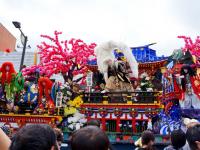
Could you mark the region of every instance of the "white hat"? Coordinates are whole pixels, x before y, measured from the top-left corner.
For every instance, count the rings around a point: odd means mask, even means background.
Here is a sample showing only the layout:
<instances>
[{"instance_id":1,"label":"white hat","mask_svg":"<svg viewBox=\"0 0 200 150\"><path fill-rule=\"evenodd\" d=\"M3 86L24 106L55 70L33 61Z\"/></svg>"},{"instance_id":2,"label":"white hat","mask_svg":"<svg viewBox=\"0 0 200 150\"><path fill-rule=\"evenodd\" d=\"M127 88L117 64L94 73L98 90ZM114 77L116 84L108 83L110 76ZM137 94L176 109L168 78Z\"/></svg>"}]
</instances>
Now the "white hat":
<instances>
[{"instance_id":1,"label":"white hat","mask_svg":"<svg viewBox=\"0 0 200 150\"><path fill-rule=\"evenodd\" d=\"M184 118L183 121L184 125L186 125L186 126L191 123L198 123L199 121L195 119Z\"/></svg>"}]
</instances>

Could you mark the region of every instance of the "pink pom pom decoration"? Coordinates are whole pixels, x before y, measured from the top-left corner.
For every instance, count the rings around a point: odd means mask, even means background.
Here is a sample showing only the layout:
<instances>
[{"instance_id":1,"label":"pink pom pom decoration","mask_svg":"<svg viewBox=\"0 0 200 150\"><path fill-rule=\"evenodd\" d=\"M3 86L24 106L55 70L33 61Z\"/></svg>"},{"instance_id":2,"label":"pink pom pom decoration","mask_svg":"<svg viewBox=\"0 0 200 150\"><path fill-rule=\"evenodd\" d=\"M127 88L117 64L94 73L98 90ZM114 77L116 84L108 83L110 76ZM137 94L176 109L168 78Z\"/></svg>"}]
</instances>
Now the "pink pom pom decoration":
<instances>
[{"instance_id":1,"label":"pink pom pom decoration","mask_svg":"<svg viewBox=\"0 0 200 150\"><path fill-rule=\"evenodd\" d=\"M88 44L84 43L84 41L80 39L71 38L70 40L59 40L59 35L63 34L61 33L63 32L54 31L54 37L53 37L46 35L42 35L40 36L46 40L37 46L39 50L40 58L40 64L26 68L22 70L23 75L28 75L38 70L40 71L40 74L50 77L54 74L56 74L60 73L65 74L71 71L73 75L75 75L83 73L87 71L87 62L90 56L95 56L94 53L94 49L97 45L94 43Z\"/></svg>"},{"instance_id":2,"label":"pink pom pom decoration","mask_svg":"<svg viewBox=\"0 0 200 150\"><path fill-rule=\"evenodd\" d=\"M196 36L198 37L196 39L194 43L191 38L186 36L178 36L178 38L184 39L185 45L182 49L184 52L188 50L189 50L191 54L196 56L199 57L200 57L200 36Z\"/></svg>"}]
</instances>

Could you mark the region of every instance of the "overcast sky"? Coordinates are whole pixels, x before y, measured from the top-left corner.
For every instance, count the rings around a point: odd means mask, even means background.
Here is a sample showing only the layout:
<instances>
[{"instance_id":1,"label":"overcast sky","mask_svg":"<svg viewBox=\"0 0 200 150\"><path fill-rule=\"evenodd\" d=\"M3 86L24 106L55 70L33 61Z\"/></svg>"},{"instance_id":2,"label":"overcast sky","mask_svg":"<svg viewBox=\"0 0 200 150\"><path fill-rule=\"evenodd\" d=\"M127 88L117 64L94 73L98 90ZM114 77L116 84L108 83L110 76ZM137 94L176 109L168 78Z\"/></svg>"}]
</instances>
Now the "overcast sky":
<instances>
[{"instance_id":1,"label":"overcast sky","mask_svg":"<svg viewBox=\"0 0 200 150\"><path fill-rule=\"evenodd\" d=\"M190 35L193 39L200 34L200 0L0 0L0 22L19 40L19 31L15 29L11 22L14 20L21 22L22 26L22 29L29 39L29 43L34 50L41 40L40 34L53 34L54 30L63 31L63 39L78 38L82 39L88 43L93 42L100 43L109 40L121 41L132 47L157 42L152 48L156 49L158 54L170 55L174 49L179 48L185 44L181 40L176 38L179 35Z\"/></svg>"}]
</instances>

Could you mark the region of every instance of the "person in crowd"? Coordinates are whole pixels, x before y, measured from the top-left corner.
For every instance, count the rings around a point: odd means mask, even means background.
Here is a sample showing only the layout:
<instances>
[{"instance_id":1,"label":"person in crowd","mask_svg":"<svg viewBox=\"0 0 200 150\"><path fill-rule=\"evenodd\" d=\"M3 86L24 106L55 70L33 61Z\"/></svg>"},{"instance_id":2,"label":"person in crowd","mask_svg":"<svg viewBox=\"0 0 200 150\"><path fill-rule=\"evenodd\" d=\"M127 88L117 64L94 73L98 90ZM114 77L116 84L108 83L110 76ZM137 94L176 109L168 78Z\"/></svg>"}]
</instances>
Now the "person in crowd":
<instances>
[{"instance_id":1,"label":"person in crowd","mask_svg":"<svg viewBox=\"0 0 200 150\"><path fill-rule=\"evenodd\" d=\"M11 142L9 138L1 128L0 129L0 150L8 150Z\"/></svg>"},{"instance_id":2,"label":"person in crowd","mask_svg":"<svg viewBox=\"0 0 200 150\"><path fill-rule=\"evenodd\" d=\"M194 119L184 118L183 121L183 125L181 129L186 133L188 128L190 128L198 124L200 124L198 121L199 120ZM190 150L190 147L186 139L186 143L184 147L183 146L183 150Z\"/></svg>"},{"instance_id":3,"label":"person in crowd","mask_svg":"<svg viewBox=\"0 0 200 150\"><path fill-rule=\"evenodd\" d=\"M4 124L1 128L3 132L4 130L4 132L9 138L11 135L11 131L10 127L9 127L5 125Z\"/></svg>"},{"instance_id":4,"label":"person in crowd","mask_svg":"<svg viewBox=\"0 0 200 150\"><path fill-rule=\"evenodd\" d=\"M54 128L54 130L56 137L56 143L55 150L60 150L61 145L63 141L63 135L62 131L58 128Z\"/></svg>"},{"instance_id":5,"label":"person in crowd","mask_svg":"<svg viewBox=\"0 0 200 150\"><path fill-rule=\"evenodd\" d=\"M149 130L147 130L143 132L141 136L141 140L142 146L140 147L138 147L134 150L154 150L154 147L153 147L155 139L154 134Z\"/></svg>"},{"instance_id":6,"label":"person in crowd","mask_svg":"<svg viewBox=\"0 0 200 150\"><path fill-rule=\"evenodd\" d=\"M141 136L139 139L134 142L136 143L134 143L138 150L139 147L142 147L142 143Z\"/></svg>"},{"instance_id":7,"label":"person in crowd","mask_svg":"<svg viewBox=\"0 0 200 150\"><path fill-rule=\"evenodd\" d=\"M56 136L53 129L48 125L44 124L35 124L31 125L28 125L23 127L12 137L11 142L10 149L8 150L54 150L55 144L56 146Z\"/></svg>"},{"instance_id":8,"label":"person in crowd","mask_svg":"<svg viewBox=\"0 0 200 150\"><path fill-rule=\"evenodd\" d=\"M184 132L182 132L184 131L180 129L178 130L173 130L171 133L171 145L167 146L164 150L183 150L183 148L186 143L186 136Z\"/></svg>"},{"instance_id":9,"label":"person in crowd","mask_svg":"<svg viewBox=\"0 0 200 150\"><path fill-rule=\"evenodd\" d=\"M96 126L100 128L101 126L101 124L99 120L91 119L93 120L89 120L86 125L88 126L91 125Z\"/></svg>"},{"instance_id":10,"label":"person in crowd","mask_svg":"<svg viewBox=\"0 0 200 150\"><path fill-rule=\"evenodd\" d=\"M200 150L200 124L197 124L193 126L188 128L188 129L186 133L186 137L191 150Z\"/></svg>"},{"instance_id":11,"label":"person in crowd","mask_svg":"<svg viewBox=\"0 0 200 150\"><path fill-rule=\"evenodd\" d=\"M108 150L109 148L110 143L108 138L106 134L100 128L96 126L87 126L80 129L73 133L70 140L71 148L73 150Z\"/></svg>"},{"instance_id":12,"label":"person in crowd","mask_svg":"<svg viewBox=\"0 0 200 150\"><path fill-rule=\"evenodd\" d=\"M100 128L101 128L101 124L100 120L94 119L90 120L86 123L86 126L96 126ZM111 143L110 142L109 149L110 150L115 150L115 149Z\"/></svg>"}]
</instances>

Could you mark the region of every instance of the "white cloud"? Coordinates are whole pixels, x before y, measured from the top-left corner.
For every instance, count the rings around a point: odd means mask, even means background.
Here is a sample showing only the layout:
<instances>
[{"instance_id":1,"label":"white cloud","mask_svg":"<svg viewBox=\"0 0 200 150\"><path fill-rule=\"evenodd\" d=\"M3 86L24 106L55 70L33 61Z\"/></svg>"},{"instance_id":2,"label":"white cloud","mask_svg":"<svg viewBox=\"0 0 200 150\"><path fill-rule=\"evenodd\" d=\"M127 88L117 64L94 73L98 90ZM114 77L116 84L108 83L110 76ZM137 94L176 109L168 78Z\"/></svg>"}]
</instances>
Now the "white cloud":
<instances>
[{"instance_id":1,"label":"white cloud","mask_svg":"<svg viewBox=\"0 0 200 150\"><path fill-rule=\"evenodd\" d=\"M63 31L64 36L68 39L73 37L82 39L88 42L94 42L99 43L110 39L124 42L131 46L140 46L143 44L148 44L152 42L157 42L158 44L152 47L157 49L159 54L163 54L167 55L171 54L172 50L183 46L183 42L175 37L179 35L190 35L194 37L199 33L200 29L198 28L200 23L197 17L200 11L199 9L197 9L200 4L197 0L189 0L191 1L182 0L124 0L50 0L0 0L0 15L1 13L0 21L17 37L19 37L19 32L15 29L11 23L11 21L16 20L20 21L22 24L23 31L28 35L31 46L35 48L35 45L39 44L41 39L38 35L43 34L53 34L54 30Z\"/></svg>"}]
</instances>

